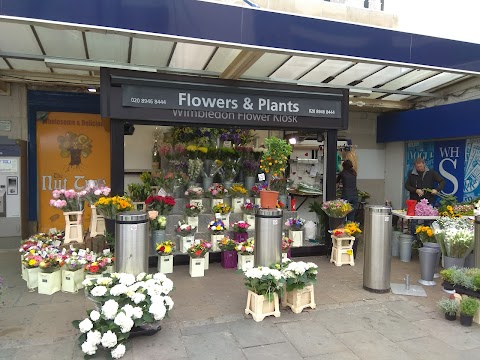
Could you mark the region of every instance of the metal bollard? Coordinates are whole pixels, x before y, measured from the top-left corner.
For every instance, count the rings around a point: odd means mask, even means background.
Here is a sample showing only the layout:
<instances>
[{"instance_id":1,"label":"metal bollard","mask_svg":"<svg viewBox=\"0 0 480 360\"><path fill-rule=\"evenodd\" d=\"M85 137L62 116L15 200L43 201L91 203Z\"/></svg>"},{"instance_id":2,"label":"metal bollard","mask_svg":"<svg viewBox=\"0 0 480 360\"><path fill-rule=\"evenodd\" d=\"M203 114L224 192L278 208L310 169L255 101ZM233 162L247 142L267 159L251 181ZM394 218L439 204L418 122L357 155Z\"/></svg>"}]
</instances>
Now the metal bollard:
<instances>
[{"instance_id":1,"label":"metal bollard","mask_svg":"<svg viewBox=\"0 0 480 360\"><path fill-rule=\"evenodd\" d=\"M409 290L410 288L410 275L406 274L405 277L405 286L406 290Z\"/></svg>"}]
</instances>

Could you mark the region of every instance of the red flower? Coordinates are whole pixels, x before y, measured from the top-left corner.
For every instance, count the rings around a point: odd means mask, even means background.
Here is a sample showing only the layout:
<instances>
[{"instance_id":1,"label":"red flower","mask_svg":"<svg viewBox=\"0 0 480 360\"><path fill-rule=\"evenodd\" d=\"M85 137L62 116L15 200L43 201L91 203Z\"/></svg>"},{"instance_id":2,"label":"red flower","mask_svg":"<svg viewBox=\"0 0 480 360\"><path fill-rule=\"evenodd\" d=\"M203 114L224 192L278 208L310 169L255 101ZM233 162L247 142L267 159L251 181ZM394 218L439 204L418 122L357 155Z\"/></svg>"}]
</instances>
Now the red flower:
<instances>
[{"instance_id":1,"label":"red flower","mask_svg":"<svg viewBox=\"0 0 480 360\"><path fill-rule=\"evenodd\" d=\"M90 272L93 273L97 273L99 271L100 267L97 265L91 265L89 269Z\"/></svg>"},{"instance_id":2,"label":"red flower","mask_svg":"<svg viewBox=\"0 0 480 360\"><path fill-rule=\"evenodd\" d=\"M154 197L153 196L149 196L145 201L145 204L149 205L150 204L154 201Z\"/></svg>"},{"instance_id":3,"label":"red flower","mask_svg":"<svg viewBox=\"0 0 480 360\"><path fill-rule=\"evenodd\" d=\"M195 253L196 256L200 256L202 254L202 250L197 250Z\"/></svg>"},{"instance_id":4,"label":"red flower","mask_svg":"<svg viewBox=\"0 0 480 360\"><path fill-rule=\"evenodd\" d=\"M159 250L162 252L164 252L165 248L165 246L161 246Z\"/></svg>"}]
</instances>

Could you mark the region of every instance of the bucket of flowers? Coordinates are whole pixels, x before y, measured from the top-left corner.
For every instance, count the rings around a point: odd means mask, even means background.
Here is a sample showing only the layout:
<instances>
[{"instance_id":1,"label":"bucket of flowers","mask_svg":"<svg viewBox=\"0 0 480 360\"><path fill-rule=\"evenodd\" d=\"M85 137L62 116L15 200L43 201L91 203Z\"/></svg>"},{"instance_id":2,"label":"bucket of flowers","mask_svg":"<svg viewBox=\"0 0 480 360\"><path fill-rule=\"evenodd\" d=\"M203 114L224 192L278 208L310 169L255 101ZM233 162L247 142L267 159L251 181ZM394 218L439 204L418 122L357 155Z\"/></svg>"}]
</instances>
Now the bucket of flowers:
<instances>
[{"instance_id":1,"label":"bucket of flowers","mask_svg":"<svg viewBox=\"0 0 480 360\"><path fill-rule=\"evenodd\" d=\"M217 218L220 217L220 219L224 222L226 229L228 229L229 219L231 210L232 210L230 206L226 204L222 203L221 203L214 205L212 210Z\"/></svg>"},{"instance_id":2,"label":"bucket of flowers","mask_svg":"<svg viewBox=\"0 0 480 360\"><path fill-rule=\"evenodd\" d=\"M218 243L218 247L220 248L221 252L221 266L225 268L233 269L237 269L237 253L236 249L237 243L233 240L226 236L221 239Z\"/></svg>"},{"instance_id":3,"label":"bucket of flowers","mask_svg":"<svg viewBox=\"0 0 480 360\"><path fill-rule=\"evenodd\" d=\"M186 204L185 208L186 222L192 226L193 227L197 227L198 229L198 216L203 210L203 204L191 203L187 204Z\"/></svg>"},{"instance_id":4,"label":"bucket of flowers","mask_svg":"<svg viewBox=\"0 0 480 360\"><path fill-rule=\"evenodd\" d=\"M189 254L190 258L189 273L191 277L203 277L205 268L205 256L208 251L208 249L203 242L193 244L190 248L187 249L187 253Z\"/></svg>"},{"instance_id":5,"label":"bucket of flowers","mask_svg":"<svg viewBox=\"0 0 480 360\"><path fill-rule=\"evenodd\" d=\"M282 271L283 274L286 280L286 291L282 299L282 306L287 306L291 308L294 313L300 313L305 308L309 307L315 310L316 306L314 296L314 289L313 285L316 281L316 277L318 272L318 266L311 262L302 262L304 261L293 262L293 261L288 263L286 267Z\"/></svg>"},{"instance_id":6,"label":"bucket of flowers","mask_svg":"<svg viewBox=\"0 0 480 360\"><path fill-rule=\"evenodd\" d=\"M208 225L208 229L211 233L211 237L212 251L217 251L219 250L218 243L224 237L224 233L226 230L225 224L224 223L221 219L217 218L209 223Z\"/></svg>"},{"instance_id":7,"label":"bucket of flowers","mask_svg":"<svg viewBox=\"0 0 480 360\"><path fill-rule=\"evenodd\" d=\"M190 186L185 192L185 197L190 200L189 201L190 204L194 204L198 206L203 206L203 202L202 200L203 194L204 192L202 187L194 186Z\"/></svg>"},{"instance_id":8,"label":"bucket of flowers","mask_svg":"<svg viewBox=\"0 0 480 360\"><path fill-rule=\"evenodd\" d=\"M252 236L245 241L236 245L236 249L238 257L238 261L237 268L245 271L250 268L253 268L254 262L254 239Z\"/></svg>"},{"instance_id":9,"label":"bucket of flowers","mask_svg":"<svg viewBox=\"0 0 480 360\"><path fill-rule=\"evenodd\" d=\"M288 230L288 237L293 240L293 242L292 246L297 247L302 246L303 244L303 229L305 225L305 219L301 218L295 218L291 217L293 218L288 218L285 223L285 226Z\"/></svg>"},{"instance_id":10,"label":"bucket of flowers","mask_svg":"<svg viewBox=\"0 0 480 360\"><path fill-rule=\"evenodd\" d=\"M429 226L420 225L416 227L415 235L416 234L418 238L418 239L422 244L428 242L435 242L435 237L433 231L433 229Z\"/></svg>"},{"instance_id":11,"label":"bucket of flowers","mask_svg":"<svg viewBox=\"0 0 480 360\"><path fill-rule=\"evenodd\" d=\"M238 243L246 241L248 238L248 232L247 232L250 226L248 223L242 220L231 224L231 227L233 231L234 235L234 241Z\"/></svg>"},{"instance_id":12,"label":"bucket of flowers","mask_svg":"<svg viewBox=\"0 0 480 360\"><path fill-rule=\"evenodd\" d=\"M38 276L38 293L40 294L51 295L61 290L61 284L62 278L60 270L63 264L63 259L59 256L58 249L53 247L44 253L44 257L40 263L39 262L39 267L41 271Z\"/></svg>"},{"instance_id":13,"label":"bucket of flowers","mask_svg":"<svg viewBox=\"0 0 480 360\"><path fill-rule=\"evenodd\" d=\"M156 245L156 251L158 255L158 272L166 274L173 272L173 254L175 250L175 242L168 240Z\"/></svg>"},{"instance_id":14,"label":"bucket of flowers","mask_svg":"<svg viewBox=\"0 0 480 360\"><path fill-rule=\"evenodd\" d=\"M87 263L84 268L85 272L85 278L88 279L93 279L102 277L102 274L105 270L105 263L100 261L97 261L96 255L90 254L89 253L86 257Z\"/></svg>"},{"instance_id":15,"label":"bucket of flowers","mask_svg":"<svg viewBox=\"0 0 480 360\"><path fill-rule=\"evenodd\" d=\"M61 288L62 292L76 293L78 290L83 288L82 283L85 277L84 268L87 262L85 258L78 255L77 251L72 251L66 258L64 261L64 265L62 268L62 277Z\"/></svg>"},{"instance_id":16,"label":"bucket of flowers","mask_svg":"<svg viewBox=\"0 0 480 360\"><path fill-rule=\"evenodd\" d=\"M148 208L156 211L160 214L158 215L163 215L165 216L169 214L173 208L175 204L175 199L171 196L150 195L145 201L145 203L148 207Z\"/></svg>"},{"instance_id":17,"label":"bucket of flowers","mask_svg":"<svg viewBox=\"0 0 480 360\"><path fill-rule=\"evenodd\" d=\"M196 231L197 228L190 225L182 221L179 221L177 225L175 227L175 233L179 238L180 250L182 253L186 253L188 248L189 248L193 245L194 241L194 235Z\"/></svg>"},{"instance_id":18,"label":"bucket of flowers","mask_svg":"<svg viewBox=\"0 0 480 360\"><path fill-rule=\"evenodd\" d=\"M291 249L293 242L293 240L287 236L286 236L282 238L282 259L289 258L291 258Z\"/></svg>"},{"instance_id":19,"label":"bucket of flowers","mask_svg":"<svg viewBox=\"0 0 480 360\"><path fill-rule=\"evenodd\" d=\"M248 194L248 190L241 184L233 184L231 188L227 190L229 191L228 192L232 198L232 203L233 211L234 213L238 213L242 212L241 206L244 204L245 198Z\"/></svg>"}]
</instances>

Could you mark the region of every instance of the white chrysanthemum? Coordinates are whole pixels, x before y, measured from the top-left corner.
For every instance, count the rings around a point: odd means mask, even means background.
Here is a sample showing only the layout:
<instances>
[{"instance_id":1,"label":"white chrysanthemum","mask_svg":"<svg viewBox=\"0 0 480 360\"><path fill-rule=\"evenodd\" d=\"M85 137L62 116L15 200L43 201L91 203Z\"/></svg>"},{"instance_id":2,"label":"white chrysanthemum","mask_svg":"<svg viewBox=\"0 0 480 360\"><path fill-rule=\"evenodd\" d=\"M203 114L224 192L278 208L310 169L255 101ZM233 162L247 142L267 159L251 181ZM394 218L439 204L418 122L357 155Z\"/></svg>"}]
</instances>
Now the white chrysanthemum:
<instances>
[{"instance_id":1,"label":"white chrysanthemum","mask_svg":"<svg viewBox=\"0 0 480 360\"><path fill-rule=\"evenodd\" d=\"M142 308L138 307L134 307L133 310L133 317L134 319L138 319L142 318L143 314L143 312Z\"/></svg>"},{"instance_id":2,"label":"white chrysanthemum","mask_svg":"<svg viewBox=\"0 0 480 360\"><path fill-rule=\"evenodd\" d=\"M102 307L102 313L105 317L105 318L110 320L115 318L116 314L117 314L119 305L118 304L115 300L111 299L106 301Z\"/></svg>"},{"instance_id":3,"label":"white chrysanthemum","mask_svg":"<svg viewBox=\"0 0 480 360\"><path fill-rule=\"evenodd\" d=\"M164 294L166 294L170 293L173 289L173 281L167 278L162 282Z\"/></svg>"},{"instance_id":4,"label":"white chrysanthemum","mask_svg":"<svg viewBox=\"0 0 480 360\"><path fill-rule=\"evenodd\" d=\"M134 294L130 296L131 300L136 304L138 304L142 302L146 299L146 295L142 293L134 293Z\"/></svg>"},{"instance_id":5,"label":"white chrysanthemum","mask_svg":"<svg viewBox=\"0 0 480 360\"><path fill-rule=\"evenodd\" d=\"M120 284L122 284L126 286L130 286L136 282L136 280L135 275L122 273L120 276L119 280Z\"/></svg>"},{"instance_id":6,"label":"white chrysanthemum","mask_svg":"<svg viewBox=\"0 0 480 360\"><path fill-rule=\"evenodd\" d=\"M171 297L169 296L165 296L164 299L165 304L168 308L168 310L171 310L173 307L174 303Z\"/></svg>"},{"instance_id":7,"label":"white chrysanthemum","mask_svg":"<svg viewBox=\"0 0 480 360\"><path fill-rule=\"evenodd\" d=\"M92 279L85 279L84 281L83 279L82 285L86 287L93 285L93 284L91 280Z\"/></svg>"},{"instance_id":8,"label":"white chrysanthemum","mask_svg":"<svg viewBox=\"0 0 480 360\"><path fill-rule=\"evenodd\" d=\"M150 298L151 303L162 303L163 305L164 301L164 296L160 295L152 295Z\"/></svg>"},{"instance_id":9,"label":"white chrysanthemum","mask_svg":"<svg viewBox=\"0 0 480 360\"><path fill-rule=\"evenodd\" d=\"M80 332L85 333L86 333L92 329L93 328L93 324L91 320L89 318L85 318L84 320L79 323L79 328Z\"/></svg>"},{"instance_id":10,"label":"white chrysanthemum","mask_svg":"<svg viewBox=\"0 0 480 360\"><path fill-rule=\"evenodd\" d=\"M90 292L92 296L99 297L104 296L107 292L107 288L104 286L100 285L93 288Z\"/></svg>"},{"instance_id":11,"label":"white chrysanthemum","mask_svg":"<svg viewBox=\"0 0 480 360\"><path fill-rule=\"evenodd\" d=\"M90 319L95 322L96 321L100 318L100 313L96 310L92 310L90 313Z\"/></svg>"},{"instance_id":12,"label":"white chrysanthemum","mask_svg":"<svg viewBox=\"0 0 480 360\"><path fill-rule=\"evenodd\" d=\"M122 309L125 312L126 316L132 318L133 314L133 309L134 309L132 305L128 304L127 304L123 306Z\"/></svg>"},{"instance_id":13,"label":"white chrysanthemum","mask_svg":"<svg viewBox=\"0 0 480 360\"><path fill-rule=\"evenodd\" d=\"M111 355L113 359L118 359L122 357L125 353L126 349L124 345L123 344L119 344L116 348L111 351Z\"/></svg>"},{"instance_id":14,"label":"white chrysanthemum","mask_svg":"<svg viewBox=\"0 0 480 360\"><path fill-rule=\"evenodd\" d=\"M126 285L120 284L118 284L114 286L110 289L110 294L113 296L118 296L123 294L127 292L128 289Z\"/></svg>"},{"instance_id":15,"label":"white chrysanthemum","mask_svg":"<svg viewBox=\"0 0 480 360\"><path fill-rule=\"evenodd\" d=\"M114 347L117 343L117 338L116 334L109 330L105 333L104 333L101 339L101 343L103 347L107 348L111 348Z\"/></svg>"},{"instance_id":16,"label":"white chrysanthemum","mask_svg":"<svg viewBox=\"0 0 480 360\"><path fill-rule=\"evenodd\" d=\"M112 278L107 277L104 277L97 279L97 284L106 286L111 285L113 281Z\"/></svg>"},{"instance_id":17,"label":"white chrysanthemum","mask_svg":"<svg viewBox=\"0 0 480 360\"><path fill-rule=\"evenodd\" d=\"M137 274L136 280L139 281L143 281L147 274L143 272L141 273L138 275Z\"/></svg>"},{"instance_id":18,"label":"white chrysanthemum","mask_svg":"<svg viewBox=\"0 0 480 360\"><path fill-rule=\"evenodd\" d=\"M141 286L141 282L138 282L128 287L127 293L132 292L136 292Z\"/></svg>"},{"instance_id":19,"label":"white chrysanthemum","mask_svg":"<svg viewBox=\"0 0 480 360\"><path fill-rule=\"evenodd\" d=\"M100 332L96 330L94 331L89 331L87 334L87 342L88 342L96 346L101 343L102 336Z\"/></svg>"},{"instance_id":20,"label":"white chrysanthemum","mask_svg":"<svg viewBox=\"0 0 480 360\"><path fill-rule=\"evenodd\" d=\"M119 312L115 318L114 323L120 327L123 334L129 332L134 325L134 321L123 312Z\"/></svg>"},{"instance_id":21,"label":"white chrysanthemum","mask_svg":"<svg viewBox=\"0 0 480 360\"><path fill-rule=\"evenodd\" d=\"M162 273L157 273L153 275L153 279L160 281L165 281L165 279L167 279L166 275Z\"/></svg>"},{"instance_id":22,"label":"white chrysanthemum","mask_svg":"<svg viewBox=\"0 0 480 360\"><path fill-rule=\"evenodd\" d=\"M92 343L85 341L81 346L82 352L88 355L93 355L95 354L97 350L97 346Z\"/></svg>"},{"instance_id":23,"label":"white chrysanthemum","mask_svg":"<svg viewBox=\"0 0 480 360\"><path fill-rule=\"evenodd\" d=\"M149 313L153 315L155 320L162 320L164 317L166 313L166 308L164 304L159 302L155 302L157 303L152 303L152 304L149 308Z\"/></svg>"}]
</instances>

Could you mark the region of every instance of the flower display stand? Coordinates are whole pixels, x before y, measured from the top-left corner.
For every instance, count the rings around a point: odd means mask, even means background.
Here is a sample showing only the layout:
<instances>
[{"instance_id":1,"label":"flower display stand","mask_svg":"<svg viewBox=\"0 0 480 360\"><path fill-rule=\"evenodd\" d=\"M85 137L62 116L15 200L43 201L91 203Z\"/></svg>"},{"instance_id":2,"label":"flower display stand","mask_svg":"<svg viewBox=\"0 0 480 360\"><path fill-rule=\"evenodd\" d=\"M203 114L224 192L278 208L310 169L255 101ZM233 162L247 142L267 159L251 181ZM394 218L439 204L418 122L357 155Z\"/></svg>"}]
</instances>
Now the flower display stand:
<instances>
[{"instance_id":1,"label":"flower display stand","mask_svg":"<svg viewBox=\"0 0 480 360\"><path fill-rule=\"evenodd\" d=\"M234 213L242 213L242 211L241 207L244 203L244 201L245 201L243 197L235 197L233 198L232 199L232 208Z\"/></svg>"},{"instance_id":2,"label":"flower display stand","mask_svg":"<svg viewBox=\"0 0 480 360\"><path fill-rule=\"evenodd\" d=\"M173 255L162 256L158 255L158 272L165 274L168 274L173 273Z\"/></svg>"},{"instance_id":3,"label":"flower display stand","mask_svg":"<svg viewBox=\"0 0 480 360\"><path fill-rule=\"evenodd\" d=\"M276 317L280 317L279 302L278 294L274 293L274 300L270 302L266 299L264 295L259 295L249 290L248 292L246 308L245 309L245 314L247 315L251 314L253 319L257 322L261 321L267 316L272 315Z\"/></svg>"},{"instance_id":4,"label":"flower display stand","mask_svg":"<svg viewBox=\"0 0 480 360\"><path fill-rule=\"evenodd\" d=\"M187 215L186 219L186 223L192 227L192 228L196 227L198 230L198 226L199 222L198 216L192 217L188 217Z\"/></svg>"},{"instance_id":5,"label":"flower display stand","mask_svg":"<svg viewBox=\"0 0 480 360\"><path fill-rule=\"evenodd\" d=\"M213 198L211 202L212 210L213 208L213 207L224 202L224 199L222 198Z\"/></svg>"},{"instance_id":6,"label":"flower display stand","mask_svg":"<svg viewBox=\"0 0 480 360\"><path fill-rule=\"evenodd\" d=\"M250 215L244 214L243 219L246 222L250 225L249 230L254 230L255 228L255 215Z\"/></svg>"},{"instance_id":7,"label":"flower display stand","mask_svg":"<svg viewBox=\"0 0 480 360\"><path fill-rule=\"evenodd\" d=\"M237 252L233 250L234 251L222 251L221 254L221 265L223 268L232 269L236 269L237 267Z\"/></svg>"},{"instance_id":8,"label":"flower display stand","mask_svg":"<svg viewBox=\"0 0 480 360\"><path fill-rule=\"evenodd\" d=\"M146 211L147 209L145 202L132 202L133 208L133 210L138 211Z\"/></svg>"},{"instance_id":9,"label":"flower display stand","mask_svg":"<svg viewBox=\"0 0 480 360\"><path fill-rule=\"evenodd\" d=\"M301 230L296 231L294 230L289 230L288 234L289 238L293 241L292 246L293 247L299 247L303 246L303 231Z\"/></svg>"},{"instance_id":10,"label":"flower display stand","mask_svg":"<svg viewBox=\"0 0 480 360\"><path fill-rule=\"evenodd\" d=\"M194 205L198 207L202 207L203 205L203 200L201 199L190 199L190 202L189 200L190 205Z\"/></svg>"},{"instance_id":11,"label":"flower display stand","mask_svg":"<svg viewBox=\"0 0 480 360\"><path fill-rule=\"evenodd\" d=\"M103 215L98 214L96 207L93 205L91 205L91 214L89 230L90 234L90 237L94 237L98 235L104 235L105 231L105 220Z\"/></svg>"},{"instance_id":12,"label":"flower display stand","mask_svg":"<svg viewBox=\"0 0 480 360\"><path fill-rule=\"evenodd\" d=\"M304 287L303 289L295 289L291 291L287 292L285 291L282 297L282 306L287 306L291 308L292 312L297 313L295 314L301 313L303 309L309 307L315 310L316 306L314 296L314 289L313 285L309 285Z\"/></svg>"},{"instance_id":13,"label":"flower display stand","mask_svg":"<svg viewBox=\"0 0 480 360\"><path fill-rule=\"evenodd\" d=\"M180 252L183 253L187 253L187 251L194 243L194 236L183 236L185 237L180 236L179 239L180 245L179 243Z\"/></svg>"},{"instance_id":14,"label":"flower display stand","mask_svg":"<svg viewBox=\"0 0 480 360\"><path fill-rule=\"evenodd\" d=\"M83 215L83 211L74 211L70 212L64 212L65 222L66 223L65 232L64 244L69 244L67 243L74 242L83 243L83 224L82 219Z\"/></svg>"},{"instance_id":15,"label":"flower display stand","mask_svg":"<svg viewBox=\"0 0 480 360\"><path fill-rule=\"evenodd\" d=\"M25 271L26 277L25 279L27 283L27 287L31 290L32 290L38 287L38 275L40 272L40 268L36 267L38 268L27 268Z\"/></svg>"},{"instance_id":16,"label":"flower display stand","mask_svg":"<svg viewBox=\"0 0 480 360\"><path fill-rule=\"evenodd\" d=\"M224 235L222 234L218 235L212 234L211 235L212 251L218 251L220 250L218 244L219 241L223 239Z\"/></svg>"},{"instance_id":17,"label":"flower display stand","mask_svg":"<svg viewBox=\"0 0 480 360\"><path fill-rule=\"evenodd\" d=\"M82 283L85 278L85 274L83 268L75 271L71 271L62 269L61 272L61 292L75 293L84 287Z\"/></svg>"},{"instance_id":18,"label":"flower display stand","mask_svg":"<svg viewBox=\"0 0 480 360\"><path fill-rule=\"evenodd\" d=\"M244 242L247 241L248 237L248 233L246 232L234 232L234 241L238 243Z\"/></svg>"},{"instance_id":19,"label":"flower display stand","mask_svg":"<svg viewBox=\"0 0 480 360\"><path fill-rule=\"evenodd\" d=\"M190 258L189 271L190 276L193 277L203 277L205 268L204 261L205 263L205 258Z\"/></svg>"},{"instance_id":20,"label":"flower display stand","mask_svg":"<svg viewBox=\"0 0 480 360\"><path fill-rule=\"evenodd\" d=\"M330 262L335 264L337 266L341 266L345 264L350 264L348 265L355 266L353 250L353 246L355 239L354 237L337 237L332 235L332 241L333 245L332 250Z\"/></svg>"},{"instance_id":21,"label":"flower display stand","mask_svg":"<svg viewBox=\"0 0 480 360\"><path fill-rule=\"evenodd\" d=\"M62 271L58 270L51 273L47 273L41 272L38 273L38 293L40 294L51 295L61 290L62 286Z\"/></svg>"},{"instance_id":22,"label":"flower display stand","mask_svg":"<svg viewBox=\"0 0 480 360\"><path fill-rule=\"evenodd\" d=\"M209 269L209 253L208 251L205 255L204 260L205 258L204 265L204 269L207 270Z\"/></svg>"},{"instance_id":23,"label":"flower display stand","mask_svg":"<svg viewBox=\"0 0 480 360\"><path fill-rule=\"evenodd\" d=\"M237 269L242 269L240 270L245 271L254 267L254 255L244 255L238 254Z\"/></svg>"}]
</instances>

